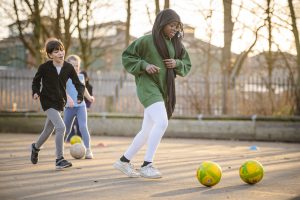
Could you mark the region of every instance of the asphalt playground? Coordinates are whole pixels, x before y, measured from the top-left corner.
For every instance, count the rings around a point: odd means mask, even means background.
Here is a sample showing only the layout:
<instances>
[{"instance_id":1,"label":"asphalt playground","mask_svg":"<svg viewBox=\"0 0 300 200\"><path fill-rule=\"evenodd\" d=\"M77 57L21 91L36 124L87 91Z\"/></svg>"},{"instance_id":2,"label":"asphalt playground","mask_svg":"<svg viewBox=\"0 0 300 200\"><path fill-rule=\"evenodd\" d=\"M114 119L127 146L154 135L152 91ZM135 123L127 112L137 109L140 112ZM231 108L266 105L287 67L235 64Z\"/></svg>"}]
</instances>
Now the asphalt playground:
<instances>
[{"instance_id":1,"label":"asphalt playground","mask_svg":"<svg viewBox=\"0 0 300 200\"><path fill-rule=\"evenodd\" d=\"M94 200L100 199L117 200L150 200L160 199L185 200L189 199L224 200L232 199L243 200L253 199L258 200L293 200L300 199L300 143L262 142L252 141L220 140L186 139L163 138L155 157L155 166L159 168L163 175L162 179L154 180L139 178L129 178L114 169L112 165L122 154L133 139L129 137L116 137L92 136L92 148L95 158L91 160L82 159L78 160L72 158L69 152L71 144L65 144L65 158L73 162L73 167L59 171L55 170L55 145L53 135L44 146L40 153L40 162L36 165L32 165L30 161L30 145L38 136L37 134L1 133L0 146L0 200L20 199L41 200L47 199ZM200 184L196 178L196 170L201 162L206 160L213 161L219 164L223 171L221 180L216 186L209 188ZM265 174L261 182L254 185L248 185L240 179L238 170L242 163L251 159L257 160L264 166ZM142 164L145 148L131 161L137 168Z\"/></svg>"}]
</instances>

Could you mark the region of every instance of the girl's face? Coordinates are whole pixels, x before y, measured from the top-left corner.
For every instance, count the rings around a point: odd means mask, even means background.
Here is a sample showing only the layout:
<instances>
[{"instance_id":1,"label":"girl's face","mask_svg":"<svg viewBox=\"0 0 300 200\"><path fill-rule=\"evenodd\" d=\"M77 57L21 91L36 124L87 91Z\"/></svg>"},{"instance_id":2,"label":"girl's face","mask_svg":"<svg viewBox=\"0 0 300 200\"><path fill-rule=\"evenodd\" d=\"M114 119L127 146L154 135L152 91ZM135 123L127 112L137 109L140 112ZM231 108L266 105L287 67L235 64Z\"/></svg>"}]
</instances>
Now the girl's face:
<instances>
[{"instance_id":1,"label":"girl's face","mask_svg":"<svg viewBox=\"0 0 300 200\"><path fill-rule=\"evenodd\" d=\"M49 57L54 61L52 62L59 63L63 63L64 61L65 51L63 50L54 50L50 55L49 53Z\"/></svg>"},{"instance_id":2,"label":"girl's face","mask_svg":"<svg viewBox=\"0 0 300 200\"><path fill-rule=\"evenodd\" d=\"M73 66L76 72L79 73L80 71L80 66L78 61L74 60L70 60L69 63L71 63Z\"/></svg>"},{"instance_id":3,"label":"girl's face","mask_svg":"<svg viewBox=\"0 0 300 200\"><path fill-rule=\"evenodd\" d=\"M179 31L180 27L180 23L176 22L172 22L164 26L163 31L164 35L169 38L170 38L170 39L174 37L177 31Z\"/></svg>"}]
</instances>

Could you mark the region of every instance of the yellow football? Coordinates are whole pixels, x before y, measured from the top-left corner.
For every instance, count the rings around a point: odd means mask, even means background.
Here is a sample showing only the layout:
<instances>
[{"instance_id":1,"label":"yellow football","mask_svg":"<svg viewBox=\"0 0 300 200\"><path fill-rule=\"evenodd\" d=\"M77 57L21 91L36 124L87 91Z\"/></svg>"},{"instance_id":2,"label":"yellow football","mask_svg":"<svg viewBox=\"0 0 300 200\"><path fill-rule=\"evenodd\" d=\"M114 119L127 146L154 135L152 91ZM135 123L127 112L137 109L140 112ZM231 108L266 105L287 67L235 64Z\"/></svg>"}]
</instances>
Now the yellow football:
<instances>
[{"instance_id":1,"label":"yellow football","mask_svg":"<svg viewBox=\"0 0 300 200\"><path fill-rule=\"evenodd\" d=\"M239 170L240 178L245 182L249 184L255 184L262 180L262 179L264 175L264 169L262 165L262 164L255 160L249 160L242 164Z\"/></svg>"},{"instance_id":2,"label":"yellow football","mask_svg":"<svg viewBox=\"0 0 300 200\"><path fill-rule=\"evenodd\" d=\"M71 137L70 142L72 145L76 143L81 143L82 141L80 136L75 135Z\"/></svg>"},{"instance_id":3,"label":"yellow football","mask_svg":"<svg viewBox=\"0 0 300 200\"><path fill-rule=\"evenodd\" d=\"M205 161L201 163L197 170L197 174L196 175L199 182L203 185L209 187L213 186L217 184L218 184L221 179L222 175L222 170L220 166L216 163L211 161Z\"/></svg>"}]
</instances>

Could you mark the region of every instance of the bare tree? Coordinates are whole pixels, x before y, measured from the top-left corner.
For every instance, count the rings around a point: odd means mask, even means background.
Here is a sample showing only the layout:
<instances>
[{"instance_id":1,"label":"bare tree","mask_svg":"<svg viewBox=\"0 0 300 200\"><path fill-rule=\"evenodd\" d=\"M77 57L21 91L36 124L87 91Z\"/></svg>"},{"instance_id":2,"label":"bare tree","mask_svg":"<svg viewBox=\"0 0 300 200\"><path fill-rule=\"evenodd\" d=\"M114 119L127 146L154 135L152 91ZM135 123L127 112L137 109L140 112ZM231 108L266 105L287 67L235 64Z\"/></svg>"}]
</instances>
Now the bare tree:
<instances>
[{"instance_id":1,"label":"bare tree","mask_svg":"<svg viewBox=\"0 0 300 200\"><path fill-rule=\"evenodd\" d=\"M76 10L77 24L76 26L78 31L80 54L84 68L87 69L91 63L91 58L92 44L91 46L92 41L91 41L94 36L95 25L91 26L90 27L91 14L90 5L91 7L92 0L87 0L83 3L82 3L78 0L76 0L77 2Z\"/></svg>"},{"instance_id":2,"label":"bare tree","mask_svg":"<svg viewBox=\"0 0 300 200\"><path fill-rule=\"evenodd\" d=\"M169 0L165 0L164 5L164 9L170 8L170 1Z\"/></svg>"},{"instance_id":3,"label":"bare tree","mask_svg":"<svg viewBox=\"0 0 300 200\"><path fill-rule=\"evenodd\" d=\"M232 8L232 0L223 0L224 14L224 45L222 55L222 61L223 65L222 69L223 75L223 90L222 103L223 101L222 110L223 114L227 114L227 78L230 73L231 69L231 47L233 31L233 27L234 25L232 19L231 6Z\"/></svg>"},{"instance_id":4,"label":"bare tree","mask_svg":"<svg viewBox=\"0 0 300 200\"><path fill-rule=\"evenodd\" d=\"M258 39L258 33L261 28L265 26L264 25L260 25L254 32L255 36L255 38L253 42L248 49L242 52L237 58L233 64L232 70L230 76L230 82L232 83L235 78L239 75L245 60L246 60L248 55L252 50L256 43Z\"/></svg>"},{"instance_id":5,"label":"bare tree","mask_svg":"<svg viewBox=\"0 0 300 200\"><path fill-rule=\"evenodd\" d=\"M27 50L29 51L30 55L34 58L35 62L31 64L37 67L41 63L44 61L44 55L40 52L43 48L45 41L50 37L55 37L61 40L64 44L66 52L66 54L71 44L71 37L73 33L74 29L71 29L71 24L75 16L73 11L75 2L74 0L68 1L66 2L70 3L66 6L68 9L68 15L66 15L66 10L65 5L62 0L58 0L55 2L44 0L26 0L22 1L18 0L13 0L13 4L8 6L11 6L7 11L8 14L12 19L17 28L18 32L18 36ZM53 10L46 11L45 8L47 3L54 6ZM15 13L9 13L11 8ZM32 27L32 31L28 30Z\"/></svg>"},{"instance_id":6,"label":"bare tree","mask_svg":"<svg viewBox=\"0 0 300 200\"><path fill-rule=\"evenodd\" d=\"M298 72L296 86L295 97L296 95L295 101L296 107L295 111L295 115L300 115L300 45L299 32L297 26L296 16L293 2L292 0L288 0L288 3L290 11L292 24L292 30L295 40L296 49L297 53L297 68Z\"/></svg>"},{"instance_id":7,"label":"bare tree","mask_svg":"<svg viewBox=\"0 0 300 200\"><path fill-rule=\"evenodd\" d=\"M157 15L160 11L160 7L159 0L155 0L155 15Z\"/></svg>"},{"instance_id":8,"label":"bare tree","mask_svg":"<svg viewBox=\"0 0 300 200\"><path fill-rule=\"evenodd\" d=\"M157 15L161 10L160 9L160 5L159 0L155 0L155 14ZM170 8L170 0L165 0L164 3L164 9Z\"/></svg>"},{"instance_id":9,"label":"bare tree","mask_svg":"<svg viewBox=\"0 0 300 200\"><path fill-rule=\"evenodd\" d=\"M265 53L265 57L267 62L268 78L269 80L266 85L268 89L268 93L271 107L271 111L273 114L274 108L274 102L273 100L274 90L272 87L272 79L273 65L274 61L272 49L273 40L272 31L273 27L271 19L272 19L273 7L271 4L271 0L267 0L267 4L266 13L267 15L265 20L267 24L268 36L268 51L266 55Z\"/></svg>"},{"instance_id":10,"label":"bare tree","mask_svg":"<svg viewBox=\"0 0 300 200\"><path fill-rule=\"evenodd\" d=\"M112 45L108 44L105 47L103 43L104 42L102 37L95 34L103 28L103 24L96 24L92 20L92 5L94 0L86 0L84 1L76 0L76 16L77 20L76 26L78 33L78 37L79 45L78 43L79 53L82 60L83 68L86 70L88 70L95 60L105 54L105 48Z\"/></svg>"},{"instance_id":11,"label":"bare tree","mask_svg":"<svg viewBox=\"0 0 300 200\"><path fill-rule=\"evenodd\" d=\"M127 0L127 13L126 28L126 32L125 45L128 46L130 42L130 33L131 17L131 0Z\"/></svg>"},{"instance_id":12,"label":"bare tree","mask_svg":"<svg viewBox=\"0 0 300 200\"><path fill-rule=\"evenodd\" d=\"M146 10L149 22L149 24L153 24L153 21L151 17L151 13L148 5L146 5Z\"/></svg>"},{"instance_id":13,"label":"bare tree","mask_svg":"<svg viewBox=\"0 0 300 200\"><path fill-rule=\"evenodd\" d=\"M155 4L155 16L161 11L160 6L160 1L158 0L154 0ZM147 13L150 25L151 24L153 24L153 20L152 20L150 11L148 6L146 6ZM169 0L165 0L164 9L167 8L169 8Z\"/></svg>"},{"instance_id":14,"label":"bare tree","mask_svg":"<svg viewBox=\"0 0 300 200\"><path fill-rule=\"evenodd\" d=\"M199 11L204 18L206 23L206 31L208 39L208 44L204 46L206 47L201 48L204 53L205 61L204 65L205 67L204 71L205 89L205 105L208 114L212 114L211 111L211 98L210 91L211 85L210 85L212 65L212 60L218 60L214 58L214 52L213 52L211 43L213 36L213 24L212 19L215 11L213 8L212 4L212 0L210 0L210 6L208 10L200 9Z\"/></svg>"},{"instance_id":15,"label":"bare tree","mask_svg":"<svg viewBox=\"0 0 300 200\"><path fill-rule=\"evenodd\" d=\"M113 35L110 33L113 28L118 32L116 26L119 26L118 22L97 23L95 22L92 14L96 5L98 8L102 8L112 5L104 1L103 1L98 4L93 0L76 0L76 23L75 23L78 34L78 40L74 38L77 43L74 46L78 47L77 53L79 54L82 60L83 68L87 71L94 64L96 60L102 57L103 58L116 44L124 46L125 34L122 34L122 38L120 35ZM111 60L116 58L111 58L106 60L107 68L108 70L111 66ZM108 55L111 56L111 53Z\"/></svg>"},{"instance_id":16,"label":"bare tree","mask_svg":"<svg viewBox=\"0 0 300 200\"><path fill-rule=\"evenodd\" d=\"M75 8L77 2L74 0L66 1L69 3L68 4L65 9L65 7L63 1L64 0L57 0L55 23L54 29L54 33L55 37L60 39L63 43L64 44L66 53L67 53L71 44L73 32L75 31L75 28L71 28L71 24L75 17L75 13L73 11ZM68 12L66 12L67 7L68 8Z\"/></svg>"},{"instance_id":17,"label":"bare tree","mask_svg":"<svg viewBox=\"0 0 300 200\"><path fill-rule=\"evenodd\" d=\"M28 20L26 21L20 19L20 10L23 10L22 9L18 7L20 6L16 0L14 0L13 3L13 7L15 14L16 20L15 22L17 26L17 28L19 32L19 37L20 39L23 43L26 49L28 49L30 53L33 57L35 57L36 62L36 66L40 64L42 61L42 55L40 54L40 50L41 50L44 42L43 39L43 35L41 25L41 16L40 14L42 9L45 2L43 1L34 0L33 2L27 1L22 2L21 5L22 7L23 5L23 9L29 10ZM33 36L29 37L24 31L28 25L28 24L32 24L33 26Z\"/></svg>"},{"instance_id":18,"label":"bare tree","mask_svg":"<svg viewBox=\"0 0 300 200\"><path fill-rule=\"evenodd\" d=\"M234 24L232 20L232 14L231 10L232 6L232 0L223 0L224 14L224 44L222 56L223 64L223 71L224 75L229 75L231 70L231 46L232 42L233 28Z\"/></svg>"}]
</instances>

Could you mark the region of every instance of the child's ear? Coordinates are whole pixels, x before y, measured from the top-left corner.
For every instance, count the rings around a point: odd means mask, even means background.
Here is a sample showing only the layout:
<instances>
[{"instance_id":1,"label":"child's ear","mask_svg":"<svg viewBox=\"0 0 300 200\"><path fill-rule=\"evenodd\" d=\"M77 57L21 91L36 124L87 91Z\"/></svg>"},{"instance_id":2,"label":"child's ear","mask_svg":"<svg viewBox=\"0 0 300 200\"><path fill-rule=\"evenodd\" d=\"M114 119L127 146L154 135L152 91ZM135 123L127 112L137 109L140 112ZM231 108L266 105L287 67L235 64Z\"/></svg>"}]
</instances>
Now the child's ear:
<instances>
[{"instance_id":1,"label":"child's ear","mask_svg":"<svg viewBox=\"0 0 300 200\"><path fill-rule=\"evenodd\" d=\"M48 58L52 59L51 55L48 53L47 54Z\"/></svg>"}]
</instances>

